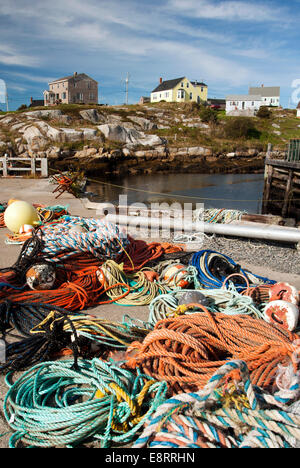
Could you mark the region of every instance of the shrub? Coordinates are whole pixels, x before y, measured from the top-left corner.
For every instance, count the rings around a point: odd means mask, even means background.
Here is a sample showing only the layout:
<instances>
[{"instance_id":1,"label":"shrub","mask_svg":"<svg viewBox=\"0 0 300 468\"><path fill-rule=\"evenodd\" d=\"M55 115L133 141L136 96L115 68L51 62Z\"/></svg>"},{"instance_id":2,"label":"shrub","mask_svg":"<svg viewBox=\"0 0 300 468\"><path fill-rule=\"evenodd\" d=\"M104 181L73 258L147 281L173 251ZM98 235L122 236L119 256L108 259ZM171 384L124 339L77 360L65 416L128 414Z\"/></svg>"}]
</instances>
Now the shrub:
<instances>
[{"instance_id":1,"label":"shrub","mask_svg":"<svg viewBox=\"0 0 300 468\"><path fill-rule=\"evenodd\" d=\"M217 112L212 109L208 107L201 109L200 113L199 114L202 121L208 123L217 123L218 119L218 117Z\"/></svg>"},{"instance_id":2,"label":"shrub","mask_svg":"<svg viewBox=\"0 0 300 468\"><path fill-rule=\"evenodd\" d=\"M27 109L27 105L26 104L22 104L18 109L18 111L26 110Z\"/></svg>"},{"instance_id":3,"label":"shrub","mask_svg":"<svg viewBox=\"0 0 300 468\"><path fill-rule=\"evenodd\" d=\"M259 138L260 132L255 128L253 120L251 118L241 117L232 118L227 121L224 127L224 131L227 138Z\"/></svg>"},{"instance_id":4,"label":"shrub","mask_svg":"<svg viewBox=\"0 0 300 468\"><path fill-rule=\"evenodd\" d=\"M264 119L268 119L270 118L272 114L271 110L267 107L266 106L262 106L258 111L256 115L257 115L257 117Z\"/></svg>"}]
</instances>

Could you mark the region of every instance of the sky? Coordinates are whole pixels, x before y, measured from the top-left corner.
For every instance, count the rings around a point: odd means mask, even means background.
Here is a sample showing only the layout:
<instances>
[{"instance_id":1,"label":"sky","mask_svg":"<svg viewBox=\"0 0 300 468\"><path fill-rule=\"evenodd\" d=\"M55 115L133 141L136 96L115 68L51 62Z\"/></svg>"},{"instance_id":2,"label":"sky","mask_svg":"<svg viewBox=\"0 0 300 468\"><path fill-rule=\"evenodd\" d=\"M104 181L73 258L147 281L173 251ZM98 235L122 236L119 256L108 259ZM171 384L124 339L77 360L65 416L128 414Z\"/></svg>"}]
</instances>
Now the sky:
<instances>
[{"instance_id":1,"label":"sky","mask_svg":"<svg viewBox=\"0 0 300 468\"><path fill-rule=\"evenodd\" d=\"M6 83L10 110L14 110L22 104L30 104L30 97L41 100L50 80L77 73L86 73L99 82L99 103L115 105L125 103L125 78L129 72L129 103L136 103L141 96L149 96L152 90L158 85L160 77L166 80L185 76L191 80L200 80L208 84L208 97L224 98L230 94L247 94L249 86L281 86L281 104L285 107L295 108L300 98L299 22L300 16L300 0L289 0L285 2L274 0L251 1L246 0L110 0L0 0L0 101L4 99L1 79ZM0 109L5 109L5 104L0 103Z\"/></svg>"}]
</instances>

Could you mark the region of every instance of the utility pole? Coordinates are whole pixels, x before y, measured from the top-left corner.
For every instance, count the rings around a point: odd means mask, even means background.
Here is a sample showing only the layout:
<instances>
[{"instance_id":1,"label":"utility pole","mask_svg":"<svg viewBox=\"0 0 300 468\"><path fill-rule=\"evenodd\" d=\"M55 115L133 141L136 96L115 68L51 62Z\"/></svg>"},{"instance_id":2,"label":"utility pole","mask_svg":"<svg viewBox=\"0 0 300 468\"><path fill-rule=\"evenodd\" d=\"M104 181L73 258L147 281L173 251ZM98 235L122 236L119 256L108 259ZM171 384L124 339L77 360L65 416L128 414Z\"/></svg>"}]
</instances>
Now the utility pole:
<instances>
[{"instance_id":1,"label":"utility pole","mask_svg":"<svg viewBox=\"0 0 300 468\"><path fill-rule=\"evenodd\" d=\"M8 96L7 88L6 86L6 95L5 93L6 101L6 107L8 113L9 111Z\"/></svg>"},{"instance_id":2,"label":"utility pole","mask_svg":"<svg viewBox=\"0 0 300 468\"><path fill-rule=\"evenodd\" d=\"M129 82L130 76L128 72L127 75L125 82L126 86L126 103L128 106L128 102L129 86Z\"/></svg>"}]
</instances>

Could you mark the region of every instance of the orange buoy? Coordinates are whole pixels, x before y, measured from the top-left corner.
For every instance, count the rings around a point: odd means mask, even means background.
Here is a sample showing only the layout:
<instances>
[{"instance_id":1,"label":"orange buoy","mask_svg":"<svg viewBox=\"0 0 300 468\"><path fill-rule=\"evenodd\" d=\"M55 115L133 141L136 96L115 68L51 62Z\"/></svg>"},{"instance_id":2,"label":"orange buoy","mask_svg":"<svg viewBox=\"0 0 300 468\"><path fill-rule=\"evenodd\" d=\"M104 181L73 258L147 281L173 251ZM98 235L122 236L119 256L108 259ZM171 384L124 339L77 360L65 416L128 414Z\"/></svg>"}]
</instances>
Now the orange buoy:
<instances>
[{"instance_id":1,"label":"orange buoy","mask_svg":"<svg viewBox=\"0 0 300 468\"><path fill-rule=\"evenodd\" d=\"M278 283L277 283L269 289L269 301L275 301L280 300L284 301L289 302L296 305L299 304L299 294L296 288L287 283L282 282Z\"/></svg>"},{"instance_id":2,"label":"orange buoy","mask_svg":"<svg viewBox=\"0 0 300 468\"><path fill-rule=\"evenodd\" d=\"M273 301L266 305L264 312L264 319L269 323L275 325L279 325L288 330L293 331L297 327L299 318L299 310L298 306L287 301L277 300L278 301Z\"/></svg>"},{"instance_id":3,"label":"orange buoy","mask_svg":"<svg viewBox=\"0 0 300 468\"><path fill-rule=\"evenodd\" d=\"M186 279L186 277L188 273L185 266L181 264L176 264L171 266L171 267L167 269L164 275L164 280L168 285L170 287L179 287L183 289L187 288L190 284Z\"/></svg>"}]
</instances>

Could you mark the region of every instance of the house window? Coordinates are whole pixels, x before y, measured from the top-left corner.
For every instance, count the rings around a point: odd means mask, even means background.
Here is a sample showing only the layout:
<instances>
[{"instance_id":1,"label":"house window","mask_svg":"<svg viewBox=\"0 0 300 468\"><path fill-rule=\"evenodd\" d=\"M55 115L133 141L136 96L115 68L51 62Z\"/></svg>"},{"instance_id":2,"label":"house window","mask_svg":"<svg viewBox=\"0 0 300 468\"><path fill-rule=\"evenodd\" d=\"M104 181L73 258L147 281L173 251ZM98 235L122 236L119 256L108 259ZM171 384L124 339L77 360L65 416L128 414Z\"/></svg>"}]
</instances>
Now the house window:
<instances>
[{"instance_id":1,"label":"house window","mask_svg":"<svg viewBox=\"0 0 300 468\"><path fill-rule=\"evenodd\" d=\"M165 92L165 97L168 98L169 98L169 92Z\"/></svg>"},{"instance_id":2,"label":"house window","mask_svg":"<svg viewBox=\"0 0 300 468\"><path fill-rule=\"evenodd\" d=\"M181 87L184 87L184 82L182 82L181 85Z\"/></svg>"},{"instance_id":3,"label":"house window","mask_svg":"<svg viewBox=\"0 0 300 468\"><path fill-rule=\"evenodd\" d=\"M56 98L58 101L59 97L59 94L56 94Z\"/></svg>"},{"instance_id":4,"label":"house window","mask_svg":"<svg viewBox=\"0 0 300 468\"><path fill-rule=\"evenodd\" d=\"M65 99L66 99L66 92L65 92L62 94L62 98Z\"/></svg>"},{"instance_id":5,"label":"house window","mask_svg":"<svg viewBox=\"0 0 300 468\"><path fill-rule=\"evenodd\" d=\"M201 93L203 93L204 89L205 88L201 87Z\"/></svg>"},{"instance_id":6,"label":"house window","mask_svg":"<svg viewBox=\"0 0 300 468\"><path fill-rule=\"evenodd\" d=\"M89 99L92 100L94 99L94 94L92 93L89 94Z\"/></svg>"},{"instance_id":7,"label":"house window","mask_svg":"<svg viewBox=\"0 0 300 468\"><path fill-rule=\"evenodd\" d=\"M88 89L91 89L91 82L89 81L88 80L87 85Z\"/></svg>"},{"instance_id":8,"label":"house window","mask_svg":"<svg viewBox=\"0 0 300 468\"><path fill-rule=\"evenodd\" d=\"M193 98L193 94L191 92L190 94L190 100L194 99Z\"/></svg>"},{"instance_id":9,"label":"house window","mask_svg":"<svg viewBox=\"0 0 300 468\"><path fill-rule=\"evenodd\" d=\"M252 102L252 106L256 105L254 104L256 103Z\"/></svg>"},{"instance_id":10,"label":"house window","mask_svg":"<svg viewBox=\"0 0 300 468\"><path fill-rule=\"evenodd\" d=\"M187 88L189 88L189 83L187 81Z\"/></svg>"},{"instance_id":11,"label":"house window","mask_svg":"<svg viewBox=\"0 0 300 468\"><path fill-rule=\"evenodd\" d=\"M83 93L77 93L77 99L81 101L83 101Z\"/></svg>"},{"instance_id":12,"label":"house window","mask_svg":"<svg viewBox=\"0 0 300 468\"><path fill-rule=\"evenodd\" d=\"M178 90L178 94L177 95L178 99L183 99L184 97L184 90Z\"/></svg>"}]
</instances>

